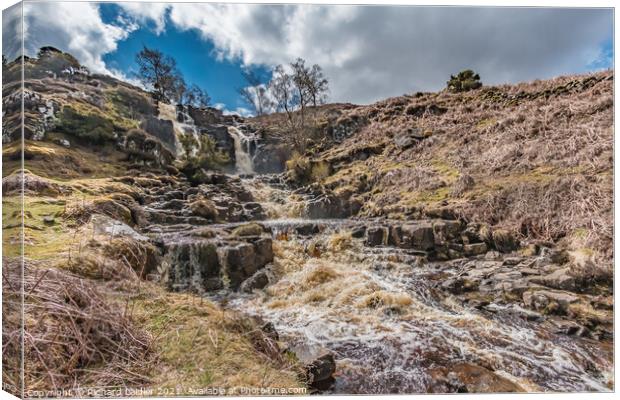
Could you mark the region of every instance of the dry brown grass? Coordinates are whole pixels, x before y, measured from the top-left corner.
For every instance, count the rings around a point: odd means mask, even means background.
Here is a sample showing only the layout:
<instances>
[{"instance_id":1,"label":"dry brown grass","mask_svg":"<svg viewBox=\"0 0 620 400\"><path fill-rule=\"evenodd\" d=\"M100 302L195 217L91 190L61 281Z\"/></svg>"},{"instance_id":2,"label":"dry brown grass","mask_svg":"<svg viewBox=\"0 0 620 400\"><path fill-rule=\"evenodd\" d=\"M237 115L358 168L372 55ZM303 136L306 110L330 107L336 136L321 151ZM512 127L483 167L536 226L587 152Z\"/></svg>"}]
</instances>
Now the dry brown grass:
<instances>
[{"instance_id":1,"label":"dry brown grass","mask_svg":"<svg viewBox=\"0 0 620 400\"><path fill-rule=\"evenodd\" d=\"M78 385L104 387L128 385L142 385L148 382L148 364L153 354L151 347L152 337L145 331L137 327L125 308L109 302L104 294L89 280L54 269L38 267L26 262L23 275L24 285L24 383L26 390L50 390L74 388ZM17 333L3 329L3 354L8 358L19 359L20 346ZM4 279L3 291L9 298L16 299L20 290L19 282ZM3 275L16 277L19 273L20 262L5 262ZM6 310L16 314L19 303L7 304Z\"/></svg>"},{"instance_id":2,"label":"dry brown grass","mask_svg":"<svg viewBox=\"0 0 620 400\"><path fill-rule=\"evenodd\" d=\"M467 220L484 223L512 233L525 240L554 241L572 250L589 249L598 268L611 271L613 215L613 76L610 71L593 74L481 89L459 94L443 92L393 98L345 112L365 115L370 122L351 137L319 154L317 158L331 160L334 171L324 182L335 191L341 186L358 192L363 201L362 216L385 216L402 219L423 217L427 209L446 207ZM392 143L393 136L413 131L426 138L404 150ZM362 160L351 155L351 148L370 149L379 145L381 150L364 150L369 158ZM365 186L357 182L362 175Z\"/></svg>"}]
</instances>

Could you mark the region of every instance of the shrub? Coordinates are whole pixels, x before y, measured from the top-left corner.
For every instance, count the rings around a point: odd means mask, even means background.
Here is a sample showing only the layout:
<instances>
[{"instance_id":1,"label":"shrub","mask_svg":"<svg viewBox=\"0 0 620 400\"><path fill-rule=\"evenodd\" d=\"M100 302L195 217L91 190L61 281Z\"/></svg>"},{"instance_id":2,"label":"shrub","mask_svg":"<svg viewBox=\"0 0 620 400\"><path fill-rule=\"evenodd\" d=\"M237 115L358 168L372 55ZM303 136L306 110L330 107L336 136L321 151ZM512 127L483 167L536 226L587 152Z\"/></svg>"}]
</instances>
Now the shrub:
<instances>
[{"instance_id":1,"label":"shrub","mask_svg":"<svg viewBox=\"0 0 620 400\"><path fill-rule=\"evenodd\" d=\"M331 167L329 163L324 161L319 161L312 164L311 171L311 180L315 182L319 182L323 180L329 176L331 172Z\"/></svg>"},{"instance_id":2,"label":"shrub","mask_svg":"<svg viewBox=\"0 0 620 400\"><path fill-rule=\"evenodd\" d=\"M206 178L205 170L220 170L222 167L230 162L230 157L218 148L214 139L207 135L202 135L199 143L193 135L186 134L179 137L185 153L184 157L179 167L180 171L186 175L192 184L201 184Z\"/></svg>"},{"instance_id":3,"label":"shrub","mask_svg":"<svg viewBox=\"0 0 620 400\"><path fill-rule=\"evenodd\" d=\"M311 176L311 167L310 160L306 157L302 156L300 153L295 151L292 155L290 159L286 163L286 168L288 172L289 178L295 182L301 183L305 183L310 180Z\"/></svg>"},{"instance_id":4,"label":"shrub","mask_svg":"<svg viewBox=\"0 0 620 400\"><path fill-rule=\"evenodd\" d=\"M71 107L65 106L60 115L60 120L56 130L64 133L99 144L106 142L115 138L113 123L108 119L96 114L82 115Z\"/></svg>"},{"instance_id":5,"label":"shrub","mask_svg":"<svg viewBox=\"0 0 620 400\"><path fill-rule=\"evenodd\" d=\"M450 79L447 83L447 89L452 92L462 92L476 89L482 86L479 75L470 69L459 72L456 77L451 75Z\"/></svg>"}]
</instances>

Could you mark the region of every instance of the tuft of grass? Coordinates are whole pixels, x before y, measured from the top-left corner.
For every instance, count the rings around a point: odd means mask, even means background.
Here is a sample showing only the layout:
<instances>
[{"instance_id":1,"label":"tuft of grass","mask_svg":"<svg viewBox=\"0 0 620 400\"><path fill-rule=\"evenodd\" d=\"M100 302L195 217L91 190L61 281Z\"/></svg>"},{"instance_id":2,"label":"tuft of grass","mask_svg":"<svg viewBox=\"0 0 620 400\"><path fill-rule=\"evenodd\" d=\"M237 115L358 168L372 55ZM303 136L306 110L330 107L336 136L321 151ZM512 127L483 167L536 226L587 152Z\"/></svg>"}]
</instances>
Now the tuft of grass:
<instances>
[{"instance_id":1,"label":"tuft of grass","mask_svg":"<svg viewBox=\"0 0 620 400\"><path fill-rule=\"evenodd\" d=\"M255 236L260 236L264 231L264 227L259 224L254 222L252 223L245 224L237 227L232 230L231 235L236 237Z\"/></svg>"},{"instance_id":2,"label":"tuft of grass","mask_svg":"<svg viewBox=\"0 0 620 400\"><path fill-rule=\"evenodd\" d=\"M225 311L208 301L189 294L169 293L152 288L150 292L132 299L134 317L145 330L154 334L154 347L160 353L157 363L153 365L153 387L160 388L182 386L186 388L210 386L229 388L237 386L256 387L280 387L303 388L303 383L298 379L299 366L288 360L263 353L257 349L258 343L256 334L260 336L260 331L254 323L232 312Z\"/></svg>"},{"instance_id":3,"label":"tuft of grass","mask_svg":"<svg viewBox=\"0 0 620 400\"><path fill-rule=\"evenodd\" d=\"M361 307L374 309L387 307L393 310L403 311L413 303L411 297L405 294L399 293L393 293L382 290L379 290L363 297L359 303Z\"/></svg>"},{"instance_id":4,"label":"tuft of grass","mask_svg":"<svg viewBox=\"0 0 620 400\"><path fill-rule=\"evenodd\" d=\"M328 250L335 252L343 251L349 248L351 248L353 239L350 231L346 231L342 232L338 232L331 235L328 240Z\"/></svg>"},{"instance_id":5,"label":"tuft of grass","mask_svg":"<svg viewBox=\"0 0 620 400\"><path fill-rule=\"evenodd\" d=\"M327 178L330 174L331 170L330 164L324 161L319 161L312 164L310 178L314 182L321 182Z\"/></svg>"},{"instance_id":6,"label":"tuft of grass","mask_svg":"<svg viewBox=\"0 0 620 400\"><path fill-rule=\"evenodd\" d=\"M340 277L340 275L334 268L330 266L325 263L320 263L313 266L309 266L304 278L304 284L311 287L318 286L325 283Z\"/></svg>"}]
</instances>

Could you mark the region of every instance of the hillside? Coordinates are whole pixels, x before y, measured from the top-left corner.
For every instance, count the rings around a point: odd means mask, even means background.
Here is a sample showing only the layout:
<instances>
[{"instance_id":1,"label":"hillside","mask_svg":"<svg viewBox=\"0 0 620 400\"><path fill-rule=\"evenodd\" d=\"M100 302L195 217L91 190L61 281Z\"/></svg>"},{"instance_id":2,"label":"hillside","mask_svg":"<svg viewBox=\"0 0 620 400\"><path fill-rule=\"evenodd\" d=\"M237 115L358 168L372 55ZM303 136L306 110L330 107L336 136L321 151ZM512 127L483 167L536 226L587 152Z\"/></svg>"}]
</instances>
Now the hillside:
<instances>
[{"instance_id":1,"label":"hillside","mask_svg":"<svg viewBox=\"0 0 620 400\"><path fill-rule=\"evenodd\" d=\"M459 92L416 93L367 105L329 104L310 109L303 151L295 150L283 113L249 118L225 115L218 109L156 102L147 91L110 77L90 73L69 54L43 47L37 58L25 59L24 142L20 137L21 104L19 59L3 69L3 274L3 344L4 382L19 388L20 284L20 233L24 239L25 390L48 391L102 386L132 397L140 387L149 395L205 395L205 388L259 388L270 394L335 394L549 391L613 391L613 73L605 72Z\"/></svg>"},{"instance_id":2,"label":"hillside","mask_svg":"<svg viewBox=\"0 0 620 400\"><path fill-rule=\"evenodd\" d=\"M609 71L590 75L561 77L553 80L485 88L465 93L421 93L389 99L367 106L332 109L324 115L335 114L326 130L329 140L311 149L305 165L292 174L292 179L307 183L306 179L319 184L321 189L345 203L353 215L368 218L378 217L401 220L448 216L488 225L492 229L505 231L516 239L531 244L553 242L573 252L575 264L588 278L608 280L612 275L613 187L613 76ZM319 173L317 179L312 177L313 168Z\"/></svg>"}]
</instances>

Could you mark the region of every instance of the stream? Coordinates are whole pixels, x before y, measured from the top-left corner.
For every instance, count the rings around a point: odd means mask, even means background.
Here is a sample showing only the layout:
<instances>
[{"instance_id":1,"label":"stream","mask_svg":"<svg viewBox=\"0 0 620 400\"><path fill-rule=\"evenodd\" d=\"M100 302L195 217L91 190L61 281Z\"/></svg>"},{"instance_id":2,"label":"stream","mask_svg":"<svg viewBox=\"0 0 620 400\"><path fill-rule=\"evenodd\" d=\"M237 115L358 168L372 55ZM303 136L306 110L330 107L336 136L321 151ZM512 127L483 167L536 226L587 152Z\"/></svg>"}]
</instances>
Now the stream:
<instances>
[{"instance_id":1,"label":"stream","mask_svg":"<svg viewBox=\"0 0 620 400\"><path fill-rule=\"evenodd\" d=\"M613 378L612 346L595 340L556 334L517 305L510 306L491 303L481 310L463 305L452 296L436 289L442 281L445 265L440 262L424 262L422 257L394 247L366 247L360 239L353 239L347 232L353 220L316 220L322 232L309 236L295 235L293 228L309 221L293 217L301 201L283 189L271 187L259 179L245 179L244 183L268 212L270 219L260 223L272 229L274 240L274 270L278 280L263 290L248 294L230 293L226 294L228 306L272 322L283 339L289 343L316 344L333 352L337 361L336 382L327 393L420 393L455 389L435 386L439 371L451 371L456 366L467 375L471 364L482 366L528 391L608 391L606 383ZM490 391L502 391L503 386L490 385Z\"/></svg>"},{"instance_id":2,"label":"stream","mask_svg":"<svg viewBox=\"0 0 620 400\"><path fill-rule=\"evenodd\" d=\"M573 322L564 317L549 316L522 308L521 296L503 301L501 292L484 293L482 289L473 290L465 302L462 294L445 289L446 282L465 273L468 277L478 276L481 284L490 280L497 287L512 283L514 274L521 279L531 272L535 259L518 259L520 270L503 255L489 261L483 251L479 256L447 261L430 261L418 251L380 244L371 247L360 235L353 237L352 230L361 226L367 228L376 222L356 219L301 219L308 199L295 193L277 176L255 175L250 148L254 139L236 127L228 126L228 133L234 142L237 175L229 177L259 204L263 214L259 222L272 233L273 263L269 266L272 275L266 288L247 293L225 289L208 292L207 297L228 307L273 323L282 341L290 345L315 345L329 350L336 359L335 382L322 393L350 394L457 392L463 391L496 392L523 390L532 392L551 391L609 391L613 386L613 340L563 333L558 328ZM152 210L163 214L169 226L154 225L150 232L159 232L167 243L191 240L187 234L196 224L181 210L166 211L167 203L158 202ZM175 122L175 129L196 133L192 122L180 117L183 122ZM238 226L244 222L211 225L215 229ZM223 208L229 201L223 198L218 201ZM176 202L188 201L185 194ZM174 114L171 107L164 112ZM482 275L488 270L491 278Z\"/></svg>"}]
</instances>

